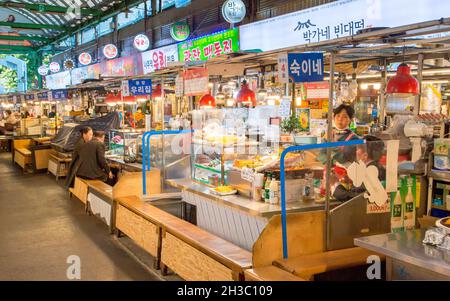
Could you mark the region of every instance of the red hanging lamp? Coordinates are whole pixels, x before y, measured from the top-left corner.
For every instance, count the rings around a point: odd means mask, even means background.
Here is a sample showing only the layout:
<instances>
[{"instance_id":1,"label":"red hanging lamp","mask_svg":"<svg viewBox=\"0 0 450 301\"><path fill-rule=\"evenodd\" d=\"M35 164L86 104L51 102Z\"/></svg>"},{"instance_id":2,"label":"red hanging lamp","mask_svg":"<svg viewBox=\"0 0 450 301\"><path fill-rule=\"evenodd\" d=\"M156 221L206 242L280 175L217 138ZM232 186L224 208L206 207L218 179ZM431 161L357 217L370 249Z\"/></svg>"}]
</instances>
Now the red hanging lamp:
<instances>
[{"instance_id":1,"label":"red hanging lamp","mask_svg":"<svg viewBox=\"0 0 450 301\"><path fill-rule=\"evenodd\" d=\"M213 108L216 106L215 99L212 95L208 93L202 96L199 102L199 107L202 108Z\"/></svg>"},{"instance_id":2,"label":"red hanging lamp","mask_svg":"<svg viewBox=\"0 0 450 301\"><path fill-rule=\"evenodd\" d=\"M241 89L237 95L236 99L238 103L249 104L251 103L251 106L254 107L256 106L256 98L255 93L251 90L250 89L246 80L245 80L242 82Z\"/></svg>"},{"instance_id":3,"label":"red hanging lamp","mask_svg":"<svg viewBox=\"0 0 450 301\"><path fill-rule=\"evenodd\" d=\"M152 97L150 98L154 99L161 98L162 96L162 91L161 84L157 84L157 85L154 91L152 91Z\"/></svg>"},{"instance_id":4,"label":"red hanging lamp","mask_svg":"<svg viewBox=\"0 0 450 301\"><path fill-rule=\"evenodd\" d=\"M411 94L415 95L419 94L419 84L416 78L410 75L411 71L410 67L407 64L403 63L397 68L397 74L388 81L386 92L388 94Z\"/></svg>"}]
</instances>

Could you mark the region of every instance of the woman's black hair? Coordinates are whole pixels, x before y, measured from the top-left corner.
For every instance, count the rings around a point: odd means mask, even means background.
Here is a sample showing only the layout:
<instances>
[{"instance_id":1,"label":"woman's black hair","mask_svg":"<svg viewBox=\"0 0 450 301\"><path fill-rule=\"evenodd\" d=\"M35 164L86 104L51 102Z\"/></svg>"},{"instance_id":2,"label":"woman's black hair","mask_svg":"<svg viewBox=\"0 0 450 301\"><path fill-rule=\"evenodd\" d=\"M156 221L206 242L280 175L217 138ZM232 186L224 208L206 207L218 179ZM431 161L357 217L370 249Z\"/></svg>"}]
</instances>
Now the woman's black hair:
<instances>
[{"instance_id":1,"label":"woman's black hair","mask_svg":"<svg viewBox=\"0 0 450 301\"><path fill-rule=\"evenodd\" d=\"M334 116L338 114L342 111L345 110L350 119L354 119L353 118L355 114L355 111L352 106L347 105L343 104L341 104L333 110L333 112Z\"/></svg>"},{"instance_id":2,"label":"woman's black hair","mask_svg":"<svg viewBox=\"0 0 450 301\"><path fill-rule=\"evenodd\" d=\"M88 132L92 130L92 128L88 126L84 126L86 127L82 127L80 130L80 133L83 135L88 133Z\"/></svg>"}]
</instances>

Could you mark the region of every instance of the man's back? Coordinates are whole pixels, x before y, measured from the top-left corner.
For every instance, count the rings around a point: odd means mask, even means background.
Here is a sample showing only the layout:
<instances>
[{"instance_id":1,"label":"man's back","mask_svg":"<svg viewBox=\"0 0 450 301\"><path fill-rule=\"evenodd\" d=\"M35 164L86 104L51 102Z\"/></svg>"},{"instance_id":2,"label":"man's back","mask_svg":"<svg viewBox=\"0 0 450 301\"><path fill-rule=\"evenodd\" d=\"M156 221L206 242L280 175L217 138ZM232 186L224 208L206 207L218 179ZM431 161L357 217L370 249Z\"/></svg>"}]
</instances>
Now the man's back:
<instances>
[{"instance_id":1,"label":"man's back","mask_svg":"<svg viewBox=\"0 0 450 301\"><path fill-rule=\"evenodd\" d=\"M104 144L95 139L93 139L82 146L79 152L79 156L80 164L77 172L77 176L89 179L98 179L105 180L109 171L109 169L104 156L105 150Z\"/></svg>"}]
</instances>

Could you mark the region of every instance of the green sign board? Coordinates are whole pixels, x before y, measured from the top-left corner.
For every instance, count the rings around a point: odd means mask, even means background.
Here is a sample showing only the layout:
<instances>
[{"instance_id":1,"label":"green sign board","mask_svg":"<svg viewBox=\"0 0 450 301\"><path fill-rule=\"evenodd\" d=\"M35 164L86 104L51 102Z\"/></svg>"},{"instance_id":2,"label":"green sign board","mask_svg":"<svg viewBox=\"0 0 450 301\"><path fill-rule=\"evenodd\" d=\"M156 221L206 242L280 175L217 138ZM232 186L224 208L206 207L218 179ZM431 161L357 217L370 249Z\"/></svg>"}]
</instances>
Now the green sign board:
<instances>
[{"instance_id":1,"label":"green sign board","mask_svg":"<svg viewBox=\"0 0 450 301\"><path fill-rule=\"evenodd\" d=\"M172 38L176 41L181 42L179 41L184 41L188 38L190 34L190 30L189 25L185 22L177 22L173 24L172 23L170 33Z\"/></svg>"},{"instance_id":2,"label":"green sign board","mask_svg":"<svg viewBox=\"0 0 450 301\"><path fill-rule=\"evenodd\" d=\"M227 30L211 35L191 40L178 44L179 50L179 59L181 62L194 61L205 61L211 58L221 55L240 51L239 50L239 32L237 27L233 29Z\"/></svg>"}]
</instances>

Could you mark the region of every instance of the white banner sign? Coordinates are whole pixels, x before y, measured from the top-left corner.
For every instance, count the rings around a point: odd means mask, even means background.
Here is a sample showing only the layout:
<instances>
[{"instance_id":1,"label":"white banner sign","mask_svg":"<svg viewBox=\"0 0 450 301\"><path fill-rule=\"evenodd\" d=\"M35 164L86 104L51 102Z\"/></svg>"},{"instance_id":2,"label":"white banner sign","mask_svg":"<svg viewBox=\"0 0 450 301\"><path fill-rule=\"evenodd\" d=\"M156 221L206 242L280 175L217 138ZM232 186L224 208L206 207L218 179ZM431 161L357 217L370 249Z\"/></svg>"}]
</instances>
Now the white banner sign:
<instances>
[{"instance_id":1,"label":"white banner sign","mask_svg":"<svg viewBox=\"0 0 450 301\"><path fill-rule=\"evenodd\" d=\"M142 53L142 59L144 74L148 74L156 71L166 67L169 62L178 62L178 47L176 44L170 46L159 48Z\"/></svg>"},{"instance_id":2,"label":"white banner sign","mask_svg":"<svg viewBox=\"0 0 450 301\"><path fill-rule=\"evenodd\" d=\"M450 1L436 0L422 0L418 1L404 0L341 0L288 14L240 26L240 50L256 50L267 51L339 38L354 35L361 29L376 27L395 27L449 17L450 7ZM399 12L408 18L399 17Z\"/></svg>"},{"instance_id":3,"label":"white banner sign","mask_svg":"<svg viewBox=\"0 0 450 301\"><path fill-rule=\"evenodd\" d=\"M184 90L184 82L183 77L182 77L178 75L177 76L175 80L175 94L178 98L179 97L183 96Z\"/></svg>"},{"instance_id":4,"label":"white banner sign","mask_svg":"<svg viewBox=\"0 0 450 301\"><path fill-rule=\"evenodd\" d=\"M51 90L58 89L64 89L68 86L71 85L71 76L70 71L66 71L58 73L57 73L45 76L46 81L46 85L48 89L53 89Z\"/></svg>"},{"instance_id":5,"label":"white banner sign","mask_svg":"<svg viewBox=\"0 0 450 301\"><path fill-rule=\"evenodd\" d=\"M278 54L278 82L284 84L285 84L289 83L288 64L288 57L287 53L280 53L282 54Z\"/></svg>"},{"instance_id":6,"label":"white banner sign","mask_svg":"<svg viewBox=\"0 0 450 301\"><path fill-rule=\"evenodd\" d=\"M125 96L130 96L129 81L127 80L122 80L121 88L122 90L122 96L127 97Z\"/></svg>"}]
</instances>

